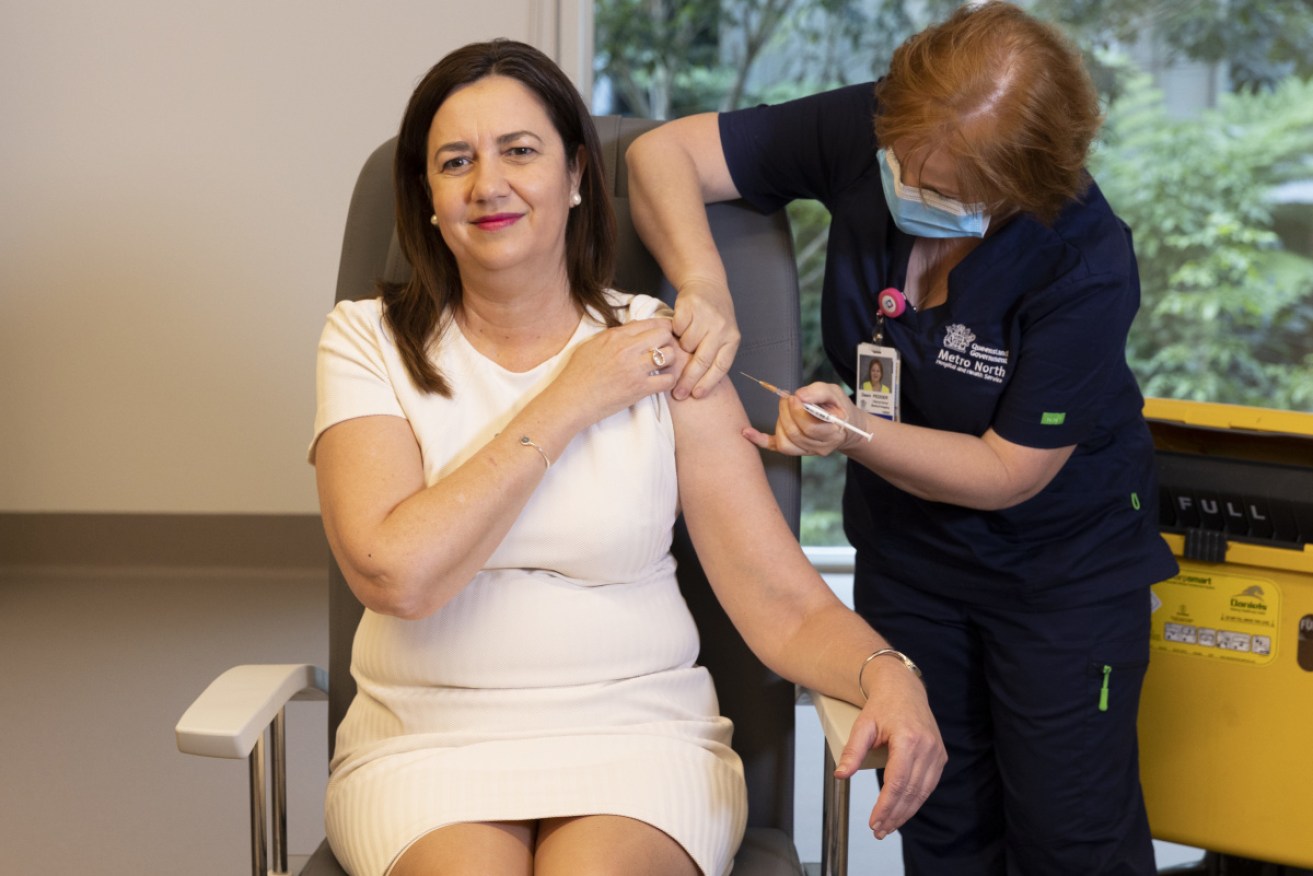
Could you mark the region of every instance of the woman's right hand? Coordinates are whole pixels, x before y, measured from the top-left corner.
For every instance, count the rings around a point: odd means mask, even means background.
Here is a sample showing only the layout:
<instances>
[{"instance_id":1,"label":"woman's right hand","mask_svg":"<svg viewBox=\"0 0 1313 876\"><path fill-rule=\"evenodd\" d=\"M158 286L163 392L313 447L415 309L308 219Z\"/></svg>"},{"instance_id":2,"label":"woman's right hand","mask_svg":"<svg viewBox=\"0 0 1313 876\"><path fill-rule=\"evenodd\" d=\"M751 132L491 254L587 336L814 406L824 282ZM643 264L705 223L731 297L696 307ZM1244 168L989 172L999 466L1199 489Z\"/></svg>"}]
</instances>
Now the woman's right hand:
<instances>
[{"instance_id":1,"label":"woman's right hand","mask_svg":"<svg viewBox=\"0 0 1313 876\"><path fill-rule=\"evenodd\" d=\"M604 330L579 345L573 352L565 368L543 395L578 421L578 427L582 429L632 405L647 396L672 390L688 356L680 348L671 328L671 319L659 317L634 321Z\"/></svg>"},{"instance_id":2,"label":"woman's right hand","mask_svg":"<svg viewBox=\"0 0 1313 876\"><path fill-rule=\"evenodd\" d=\"M843 420L852 423L861 422L861 412L838 385L824 383L813 383L798 389L792 398L780 400L779 415L773 434L762 433L749 426L743 429L743 436L760 448L791 456L827 456L836 451L841 452L861 439L848 430L814 417L803 408L804 403L818 405Z\"/></svg>"}]
</instances>

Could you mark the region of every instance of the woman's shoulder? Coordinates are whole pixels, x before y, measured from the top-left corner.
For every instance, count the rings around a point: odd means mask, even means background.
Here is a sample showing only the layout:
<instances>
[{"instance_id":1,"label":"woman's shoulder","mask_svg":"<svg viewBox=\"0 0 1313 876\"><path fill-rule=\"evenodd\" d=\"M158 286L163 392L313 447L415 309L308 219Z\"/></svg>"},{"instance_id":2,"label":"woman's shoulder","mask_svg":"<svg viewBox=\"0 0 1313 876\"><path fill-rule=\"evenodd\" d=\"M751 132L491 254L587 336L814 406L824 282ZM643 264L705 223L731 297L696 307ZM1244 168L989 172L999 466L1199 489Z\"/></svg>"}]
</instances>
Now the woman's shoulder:
<instances>
[{"instance_id":1,"label":"woman's shoulder","mask_svg":"<svg viewBox=\"0 0 1313 876\"><path fill-rule=\"evenodd\" d=\"M881 198L873 120L876 107L873 83L860 83L776 104L766 104L720 114L721 145L734 183L742 196L762 212L772 212L792 200L813 198L833 209L842 194L859 185L863 191L853 193L852 203L867 203L872 192ZM868 223L868 217L854 215L853 222Z\"/></svg>"},{"instance_id":2,"label":"woman's shoulder","mask_svg":"<svg viewBox=\"0 0 1313 876\"><path fill-rule=\"evenodd\" d=\"M843 86L798 97L772 104L762 104L722 113L721 118L727 120L748 120L761 116L774 116L782 124L802 118L834 121L833 113L838 110L855 113L859 124L866 125L876 108L875 91L876 82L870 81Z\"/></svg>"},{"instance_id":3,"label":"woman's shoulder","mask_svg":"<svg viewBox=\"0 0 1313 876\"><path fill-rule=\"evenodd\" d=\"M395 347L392 333L386 323L384 305L379 297L363 299L339 301L327 315L320 342L321 348L360 348L381 349Z\"/></svg>"},{"instance_id":4,"label":"woman's shoulder","mask_svg":"<svg viewBox=\"0 0 1313 876\"><path fill-rule=\"evenodd\" d=\"M977 261L992 270L1006 263L1013 275L1045 279L1050 286L1057 277L1073 280L1102 275L1129 275L1135 272L1134 253L1128 228L1113 211L1093 182L1083 194L1070 202L1050 225L1030 215L1018 216L994 238Z\"/></svg>"},{"instance_id":5,"label":"woman's shoulder","mask_svg":"<svg viewBox=\"0 0 1313 876\"><path fill-rule=\"evenodd\" d=\"M661 316L668 317L673 315L673 310L661 299L641 293L627 293L609 288L606 292L607 301L614 307L615 312L622 322L627 322Z\"/></svg>"},{"instance_id":6,"label":"woman's shoulder","mask_svg":"<svg viewBox=\"0 0 1313 876\"><path fill-rule=\"evenodd\" d=\"M1072 282L1118 283L1138 290L1138 271L1131 231L1110 206L1095 183L1091 181L1086 191L1060 214L1050 230L1054 242L1052 247L1062 255L1053 257L1067 269L1061 273Z\"/></svg>"},{"instance_id":7,"label":"woman's shoulder","mask_svg":"<svg viewBox=\"0 0 1313 876\"><path fill-rule=\"evenodd\" d=\"M383 318L383 306L381 297L371 297L371 298L339 300L327 317L329 325L342 328L353 327L358 328L380 326Z\"/></svg>"}]
</instances>

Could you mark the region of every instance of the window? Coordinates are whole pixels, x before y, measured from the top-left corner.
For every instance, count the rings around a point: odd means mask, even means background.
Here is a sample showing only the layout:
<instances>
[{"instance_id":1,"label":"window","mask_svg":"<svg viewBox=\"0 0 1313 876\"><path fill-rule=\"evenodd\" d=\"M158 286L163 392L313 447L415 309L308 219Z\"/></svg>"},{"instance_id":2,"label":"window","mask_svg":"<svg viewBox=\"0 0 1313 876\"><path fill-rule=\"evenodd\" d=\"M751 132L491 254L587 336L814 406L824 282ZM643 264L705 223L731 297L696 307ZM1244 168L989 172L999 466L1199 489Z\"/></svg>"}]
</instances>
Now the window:
<instances>
[{"instance_id":1,"label":"window","mask_svg":"<svg viewBox=\"0 0 1313 876\"><path fill-rule=\"evenodd\" d=\"M1081 0L1032 0L1032 11L1062 24L1082 48L1107 103L1107 119L1090 167L1113 205L1135 232L1143 289L1143 304L1128 345L1128 357L1147 395L1313 411L1313 42L1313 8L1304 0ZM902 39L955 8L955 0L597 0L594 111L662 118L771 102L877 77ZM838 382L820 350L818 299L826 229L826 212L814 202L791 206L802 280L806 379ZM822 545L844 543L839 519L842 459L804 460L803 542Z\"/></svg>"}]
</instances>

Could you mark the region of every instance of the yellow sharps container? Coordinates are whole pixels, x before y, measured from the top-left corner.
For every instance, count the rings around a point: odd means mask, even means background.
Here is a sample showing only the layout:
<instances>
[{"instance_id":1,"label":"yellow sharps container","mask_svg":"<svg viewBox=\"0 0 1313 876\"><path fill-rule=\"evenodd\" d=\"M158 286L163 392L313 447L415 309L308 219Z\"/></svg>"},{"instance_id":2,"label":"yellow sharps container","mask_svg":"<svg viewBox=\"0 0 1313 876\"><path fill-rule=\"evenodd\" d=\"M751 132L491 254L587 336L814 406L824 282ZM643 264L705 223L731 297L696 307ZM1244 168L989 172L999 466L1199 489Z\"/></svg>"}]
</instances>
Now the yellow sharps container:
<instances>
[{"instance_id":1,"label":"yellow sharps container","mask_svg":"<svg viewBox=\"0 0 1313 876\"><path fill-rule=\"evenodd\" d=\"M1153 587L1151 658L1139 716L1143 784L1152 832L1156 838L1271 864L1313 868L1313 415L1222 405L1150 399L1144 408L1157 444L1163 535L1180 560L1181 574Z\"/></svg>"}]
</instances>

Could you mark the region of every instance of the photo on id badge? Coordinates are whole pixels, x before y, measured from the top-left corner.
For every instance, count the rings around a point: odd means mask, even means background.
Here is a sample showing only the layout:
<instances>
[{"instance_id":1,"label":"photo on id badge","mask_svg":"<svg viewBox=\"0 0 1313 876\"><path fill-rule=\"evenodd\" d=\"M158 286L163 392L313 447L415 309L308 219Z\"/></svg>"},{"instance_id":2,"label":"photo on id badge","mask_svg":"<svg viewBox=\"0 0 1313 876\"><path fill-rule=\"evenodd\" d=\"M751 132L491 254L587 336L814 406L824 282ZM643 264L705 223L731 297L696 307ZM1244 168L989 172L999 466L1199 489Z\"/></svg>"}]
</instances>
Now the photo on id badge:
<instances>
[{"instance_id":1,"label":"photo on id badge","mask_svg":"<svg viewBox=\"0 0 1313 876\"><path fill-rule=\"evenodd\" d=\"M856 399L858 407L864 411L886 419L898 421L899 417L898 393L900 361L897 351L892 348L863 342L858 348L856 380L854 384L857 388Z\"/></svg>"}]
</instances>

